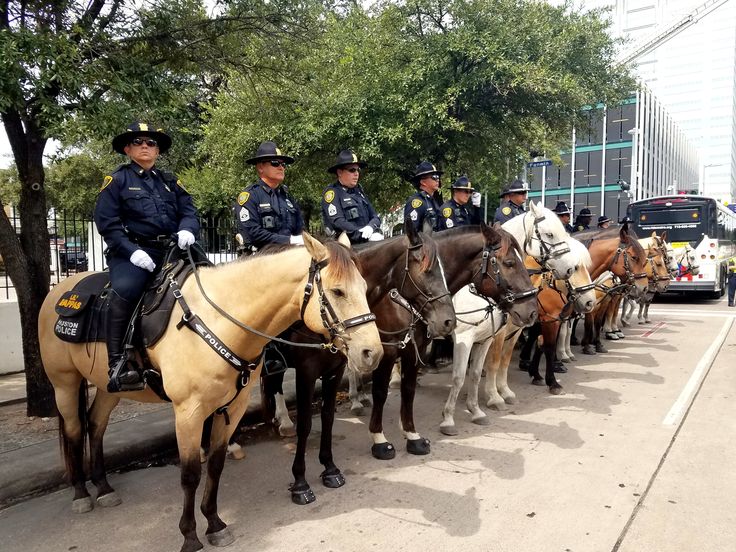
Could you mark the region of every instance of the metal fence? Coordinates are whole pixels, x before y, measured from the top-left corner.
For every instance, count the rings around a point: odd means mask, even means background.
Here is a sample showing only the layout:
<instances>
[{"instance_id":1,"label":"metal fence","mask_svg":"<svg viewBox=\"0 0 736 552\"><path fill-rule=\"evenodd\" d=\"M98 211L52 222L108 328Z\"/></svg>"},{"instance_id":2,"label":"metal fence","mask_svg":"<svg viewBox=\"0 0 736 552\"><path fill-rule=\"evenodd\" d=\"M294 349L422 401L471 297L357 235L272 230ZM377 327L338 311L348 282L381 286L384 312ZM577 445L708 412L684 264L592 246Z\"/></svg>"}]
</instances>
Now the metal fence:
<instances>
[{"instance_id":1,"label":"metal fence","mask_svg":"<svg viewBox=\"0 0 736 552\"><path fill-rule=\"evenodd\" d=\"M58 211L51 208L47 221L51 254L50 259L51 287L71 274L88 270L104 270L106 264L104 256L105 244L91 219L72 212ZM201 229L198 239L210 258L215 264L232 260L236 257L234 220L231 212L220 216L200 218ZM0 256L0 300L16 300L14 287ZM9 206L6 210L10 221L16 232L20 232L20 220L17 210Z\"/></svg>"}]
</instances>

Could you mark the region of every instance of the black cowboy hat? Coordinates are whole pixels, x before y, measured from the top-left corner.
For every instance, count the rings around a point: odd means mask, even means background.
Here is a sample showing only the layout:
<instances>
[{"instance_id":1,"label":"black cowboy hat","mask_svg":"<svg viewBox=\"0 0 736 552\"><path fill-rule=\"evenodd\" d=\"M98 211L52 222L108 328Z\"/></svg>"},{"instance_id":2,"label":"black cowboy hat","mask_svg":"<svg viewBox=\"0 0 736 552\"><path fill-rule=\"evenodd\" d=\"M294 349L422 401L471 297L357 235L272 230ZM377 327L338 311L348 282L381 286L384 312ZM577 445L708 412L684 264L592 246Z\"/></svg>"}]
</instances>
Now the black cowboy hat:
<instances>
[{"instance_id":1,"label":"black cowboy hat","mask_svg":"<svg viewBox=\"0 0 736 552\"><path fill-rule=\"evenodd\" d=\"M572 213L571 212L565 201L559 201L556 205L552 211L556 213L558 216L561 215L569 215Z\"/></svg>"},{"instance_id":2,"label":"black cowboy hat","mask_svg":"<svg viewBox=\"0 0 736 552\"><path fill-rule=\"evenodd\" d=\"M599 216L598 219L597 224L599 225L606 222L611 222L611 220L609 217L602 215L603 216Z\"/></svg>"},{"instance_id":3,"label":"black cowboy hat","mask_svg":"<svg viewBox=\"0 0 736 552\"><path fill-rule=\"evenodd\" d=\"M473 192L475 191L470 182L467 176L463 175L453 182L450 189L454 189L467 190Z\"/></svg>"},{"instance_id":4,"label":"black cowboy hat","mask_svg":"<svg viewBox=\"0 0 736 552\"><path fill-rule=\"evenodd\" d=\"M157 141L160 153L165 153L170 147L172 143L171 137L166 134L162 128L155 128L151 125L136 121L128 125L124 132L114 137L112 141L112 147L115 152L125 155L124 148L131 143L133 139L139 136L147 136Z\"/></svg>"},{"instance_id":5,"label":"black cowboy hat","mask_svg":"<svg viewBox=\"0 0 736 552\"><path fill-rule=\"evenodd\" d=\"M280 159L289 164L293 163L295 160L294 158L283 154L281 151L273 141L265 141L260 144L254 157L247 159L246 163L253 165L265 161L272 159Z\"/></svg>"},{"instance_id":6,"label":"black cowboy hat","mask_svg":"<svg viewBox=\"0 0 736 552\"><path fill-rule=\"evenodd\" d=\"M517 179L512 182L505 185L501 192L500 197L513 193L527 193L529 190L527 183L519 179Z\"/></svg>"},{"instance_id":7,"label":"black cowboy hat","mask_svg":"<svg viewBox=\"0 0 736 552\"><path fill-rule=\"evenodd\" d=\"M410 180L415 183L418 183L421 177L434 174L439 175L443 174L443 171L437 169L435 165L427 161L421 161L415 169L415 173L410 177Z\"/></svg>"},{"instance_id":8,"label":"black cowboy hat","mask_svg":"<svg viewBox=\"0 0 736 552\"><path fill-rule=\"evenodd\" d=\"M361 168L367 167L367 163L359 160L352 150L348 149L339 152L335 162L332 166L326 170L331 173L336 173L337 169L343 167L347 165L356 164Z\"/></svg>"},{"instance_id":9,"label":"black cowboy hat","mask_svg":"<svg viewBox=\"0 0 736 552\"><path fill-rule=\"evenodd\" d=\"M586 207L581 209L578 215L580 217L592 217L592 213L589 208Z\"/></svg>"}]
</instances>

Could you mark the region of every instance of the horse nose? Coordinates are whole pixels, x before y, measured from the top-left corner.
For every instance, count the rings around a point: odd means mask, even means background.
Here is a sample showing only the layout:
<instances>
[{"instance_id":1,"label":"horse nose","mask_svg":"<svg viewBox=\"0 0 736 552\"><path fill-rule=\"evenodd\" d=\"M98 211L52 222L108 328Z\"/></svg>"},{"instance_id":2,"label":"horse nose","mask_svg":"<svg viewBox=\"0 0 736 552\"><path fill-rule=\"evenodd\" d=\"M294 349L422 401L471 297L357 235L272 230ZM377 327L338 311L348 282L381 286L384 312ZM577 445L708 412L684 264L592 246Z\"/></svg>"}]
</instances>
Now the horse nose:
<instances>
[{"instance_id":1,"label":"horse nose","mask_svg":"<svg viewBox=\"0 0 736 552\"><path fill-rule=\"evenodd\" d=\"M452 331L455 327L455 320L453 319L446 319L444 322L444 328L449 331Z\"/></svg>"},{"instance_id":2,"label":"horse nose","mask_svg":"<svg viewBox=\"0 0 736 552\"><path fill-rule=\"evenodd\" d=\"M530 326L531 325L535 323L537 318L538 314L537 310L534 310L530 313L528 322Z\"/></svg>"},{"instance_id":3,"label":"horse nose","mask_svg":"<svg viewBox=\"0 0 736 552\"><path fill-rule=\"evenodd\" d=\"M375 367L378 361L378 357L373 349L367 348L362 350L362 358L366 366L371 367Z\"/></svg>"}]
</instances>

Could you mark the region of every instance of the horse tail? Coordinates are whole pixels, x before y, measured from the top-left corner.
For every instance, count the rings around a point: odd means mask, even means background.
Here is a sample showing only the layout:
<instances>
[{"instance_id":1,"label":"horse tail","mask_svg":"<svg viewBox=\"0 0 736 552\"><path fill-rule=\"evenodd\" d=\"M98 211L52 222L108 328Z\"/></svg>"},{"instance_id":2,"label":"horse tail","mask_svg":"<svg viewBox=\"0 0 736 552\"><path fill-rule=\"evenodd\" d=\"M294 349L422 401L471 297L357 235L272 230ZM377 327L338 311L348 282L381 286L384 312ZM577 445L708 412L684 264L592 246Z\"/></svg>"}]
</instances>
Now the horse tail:
<instances>
[{"instance_id":1,"label":"horse tail","mask_svg":"<svg viewBox=\"0 0 736 552\"><path fill-rule=\"evenodd\" d=\"M78 392L78 396L77 415L80 423L81 441L81 450L83 456L87 447L87 437L89 424L88 411L88 384L86 379L82 378L80 384ZM66 438L64 417L61 415L57 406L58 427L60 447L66 470L67 475L70 476L75 473L76 465L75 443Z\"/></svg>"}]
</instances>

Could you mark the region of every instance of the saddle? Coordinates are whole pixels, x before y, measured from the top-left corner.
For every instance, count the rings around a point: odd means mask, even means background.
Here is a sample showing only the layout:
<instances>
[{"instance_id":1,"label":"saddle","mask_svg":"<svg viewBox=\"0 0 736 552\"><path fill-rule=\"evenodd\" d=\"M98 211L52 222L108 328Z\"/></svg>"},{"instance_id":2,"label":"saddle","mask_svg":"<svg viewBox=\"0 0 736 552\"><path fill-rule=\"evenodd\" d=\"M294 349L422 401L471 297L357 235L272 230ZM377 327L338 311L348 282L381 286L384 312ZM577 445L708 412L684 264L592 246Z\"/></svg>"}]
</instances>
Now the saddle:
<instances>
[{"instance_id":1,"label":"saddle","mask_svg":"<svg viewBox=\"0 0 736 552\"><path fill-rule=\"evenodd\" d=\"M106 341L106 325L107 307L111 290L110 286L109 271L92 273L78 282L73 289L64 293L55 306L55 310L58 316L54 329L56 336L66 342L79 343ZM169 293L169 282L174 279L181 285L194 270L185 253L175 245L167 253L164 263L133 312L134 332L130 341L136 348L152 346L159 340L168 324L175 301L174 293ZM195 244L190 248L195 266L213 265L199 245Z\"/></svg>"}]
</instances>

